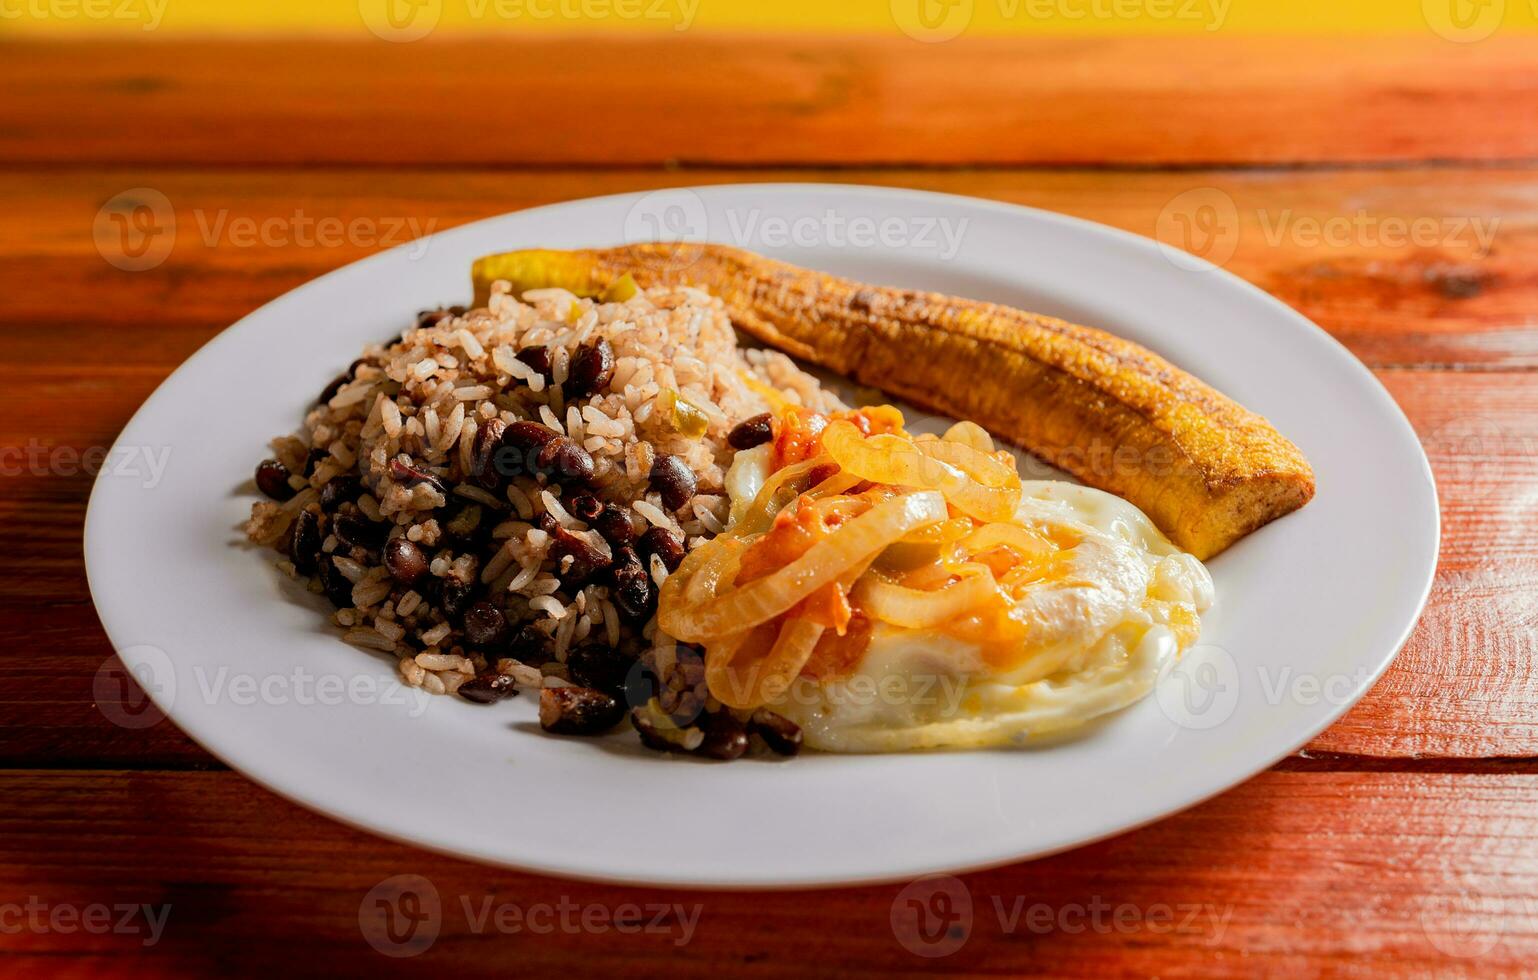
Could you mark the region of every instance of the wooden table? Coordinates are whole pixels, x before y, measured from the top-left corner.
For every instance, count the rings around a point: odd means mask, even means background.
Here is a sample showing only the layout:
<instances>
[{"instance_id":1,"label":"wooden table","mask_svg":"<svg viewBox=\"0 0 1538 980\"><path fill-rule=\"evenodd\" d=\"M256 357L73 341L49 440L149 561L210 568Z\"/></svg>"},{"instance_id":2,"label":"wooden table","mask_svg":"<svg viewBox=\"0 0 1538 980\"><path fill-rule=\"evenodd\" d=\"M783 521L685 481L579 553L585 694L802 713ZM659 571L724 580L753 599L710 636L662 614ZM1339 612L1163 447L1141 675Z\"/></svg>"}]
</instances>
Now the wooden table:
<instances>
[{"instance_id":1,"label":"wooden table","mask_svg":"<svg viewBox=\"0 0 1538 980\"><path fill-rule=\"evenodd\" d=\"M897 35L856 40L710 38L571 41L0 43L0 320L6 328L1 511L9 547L0 575L5 651L0 668L0 971L170 973L282 967L439 972L645 970L691 975L929 971L1195 975L1246 973L1518 973L1538 962L1538 178L1538 62L1531 42L1500 35L1466 46L1434 38L1289 41L1241 38L976 40L923 45ZM165 375L225 325L290 288L390 243L391 224L430 230L537 204L648 187L756 180L854 181L934 189L1029 204L1155 235L1172 202L1189 191L1228 196L1229 268L1294 306L1348 345L1391 390L1424 440L1441 490L1442 560L1425 617L1385 679L1339 723L1275 769L1188 813L1067 855L964 877L976 909L966 942L944 959L911 955L888 925L897 886L779 894L679 893L572 883L441 858L346 828L277 799L217 762L166 722L140 731L113 725L92 684L113 653L90 605L81 560L81 523L92 477L52 449L105 447ZM703 911L687 946L675 914L668 935L477 930L458 899L481 905L676 903ZM394 960L375 953L360 934L359 903L379 881L404 872L429 877L446 902L441 935L425 955ZM92 241L99 207L133 187L162 192L178 218L171 256L146 272L115 268ZM167 904L172 910L152 947L142 911L104 932L92 908ZM341 219L343 241L312 242L300 230L306 219ZM531 798L528 828L548 818Z\"/></svg>"}]
</instances>

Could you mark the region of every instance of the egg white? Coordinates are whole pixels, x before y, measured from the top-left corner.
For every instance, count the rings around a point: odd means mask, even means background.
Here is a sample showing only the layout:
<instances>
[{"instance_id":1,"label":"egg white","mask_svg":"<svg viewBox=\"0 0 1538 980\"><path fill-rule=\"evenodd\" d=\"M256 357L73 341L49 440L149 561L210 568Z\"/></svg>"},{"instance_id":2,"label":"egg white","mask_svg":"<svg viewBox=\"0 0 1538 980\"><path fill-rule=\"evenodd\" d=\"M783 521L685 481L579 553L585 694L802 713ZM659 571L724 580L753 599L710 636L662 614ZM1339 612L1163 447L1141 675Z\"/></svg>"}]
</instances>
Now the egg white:
<instances>
[{"instance_id":1,"label":"egg white","mask_svg":"<svg viewBox=\"0 0 1538 980\"><path fill-rule=\"evenodd\" d=\"M1023 484L1018 522L1066 529L1080 543L1072 549L1067 576L1035 586L1023 599L1029 629L1018 655L1002 658L942 631L905 629L877 623L868 648L851 674L828 682L802 676L770 707L801 726L806 745L826 751L880 752L942 747L977 747L1022 744L1034 737L1070 729L1139 700L1150 692L1163 666L1180 652L1175 632L1168 626L1172 608L1199 615L1215 601L1211 578L1200 561L1176 548L1137 507L1109 493L1058 481L1030 481ZM762 484L759 459L741 460L740 489Z\"/></svg>"}]
</instances>

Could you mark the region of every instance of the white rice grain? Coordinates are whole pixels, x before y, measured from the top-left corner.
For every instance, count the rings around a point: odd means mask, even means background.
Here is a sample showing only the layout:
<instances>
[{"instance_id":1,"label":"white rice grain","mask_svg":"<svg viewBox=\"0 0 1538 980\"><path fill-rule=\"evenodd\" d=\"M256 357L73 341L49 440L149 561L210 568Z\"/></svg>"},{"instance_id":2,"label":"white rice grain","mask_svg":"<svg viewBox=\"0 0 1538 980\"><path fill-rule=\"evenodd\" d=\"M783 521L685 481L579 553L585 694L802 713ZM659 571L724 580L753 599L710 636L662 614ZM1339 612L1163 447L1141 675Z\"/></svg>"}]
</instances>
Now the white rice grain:
<instances>
[{"instance_id":1,"label":"white rice grain","mask_svg":"<svg viewBox=\"0 0 1538 980\"><path fill-rule=\"evenodd\" d=\"M455 332L454 337L458 344L472 360L482 358L485 353L484 349L477 339L466 329L461 328Z\"/></svg>"}]
</instances>

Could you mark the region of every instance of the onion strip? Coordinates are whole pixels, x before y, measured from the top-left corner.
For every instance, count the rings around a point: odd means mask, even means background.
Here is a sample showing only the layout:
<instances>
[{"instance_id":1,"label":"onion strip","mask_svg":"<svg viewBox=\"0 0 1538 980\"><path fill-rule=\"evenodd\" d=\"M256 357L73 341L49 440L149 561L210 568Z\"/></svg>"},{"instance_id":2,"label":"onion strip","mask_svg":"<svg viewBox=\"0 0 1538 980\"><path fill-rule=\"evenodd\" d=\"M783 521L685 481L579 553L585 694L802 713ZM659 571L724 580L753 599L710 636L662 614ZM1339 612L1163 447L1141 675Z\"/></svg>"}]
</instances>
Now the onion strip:
<instances>
[{"instance_id":1,"label":"onion strip","mask_svg":"<svg viewBox=\"0 0 1538 980\"><path fill-rule=\"evenodd\" d=\"M1055 544L1019 525L1003 523L990 523L979 528L961 541L960 546L967 555L976 555L1000 547L1008 547L1023 558L1044 557L1060 550Z\"/></svg>"},{"instance_id":2,"label":"onion strip","mask_svg":"<svg viewBox=\"0 0 1538 980\"><path fill-rule=\"evenodd\" d=\"M710 693L728 707L742 709L753 708L778 698L786 691L810 658L825 629L822 625L800 618L792 618L779 627L769 652L761 660L754 657L755 648L762 645L763 631L740 634L718 647L707 650L706 679Z\"/></svg>"},{"instance_id":3,"label":"onion strip","mask_svg":"<svg viewBox=\"0 0 1538 980\"><path fill-rule=\"evenodd\" d=\"M833 462L826 454L783 468L771 474L751 504L729 533L737 537L747 537L767 530L780 509L788 505L789 501L776 505L776 496L795 480L811 473L820 466Z\"/></svg>"},{"instance_id":4,"label":"onion strip","mask_svg":"<svg viewBox=\"0 0 1538 980\"><path fill-rule=\"evenodd\" d=\"M927 591L903 587L874 576L866 576L856 587L855 596L861 607L871 616L896 626L914 629L932 628L957 618L997 597L1000 593L991 573L985 567L968 565L967 569L982 569L938 590Z\"/></svg>"},{"instance_id":5,"label":"onion strip","mask_svg":"<svg viewBox=\"0 0 1538 980\"><path fill-rule=\"evenodd\" d=\"M966 445L980 452L991 453L996 449L992 437L985 429L973 422L966 420L955 423L941 436L944 441Z\"/></svg>"},{"instance_id":6,"label":"onion strip","mask_svg":"<svg viewBox=\"0 0 1538 980\"><path fill-rule=\"evenodd\" d=\"M821 587L838 580L853 565L869 559L913 529L946 519L945 501L936 493L920 492L885 500L808 549L801 557L761 579L694 607L667 600L659 604L659 623L671 635L689 642L700 642L748 629L781 615ZM696 551L715 547L713 542ZM663 599L676 599L676 593Z\"/></svg>"},{"instance_id":7,"label":"onion strip","mask_svg":"<svg viewBox=\"0 0 1538 980\"><path fill-rule=\"evenodd\" d=\"M1020 492L1018 488L985 486L971 477L962 469L927 453L926 446L949 445L968 451L957 444L943 444L935 440L919 444L891 435L878 435L867 438L851 423L840 420L829 424L822 434L822 446L842 468L872 482L941 491L947 501L968 515L983 521L1008 520L1019 506Z\"/></svg>"},{"instance_id":8,"label":"onion strip","mask_svg":"<svg viewBox=\"0 0 1538 980\"><path fill-rule=\"evenodd\" d=\"M1022 484L1014 468L996 456L982 452L961 443L940 441L927 441L915 444L923 454L956 467L974 479L990 487L1007 487L1017 490Z\"/></svg>"}]
</instances>

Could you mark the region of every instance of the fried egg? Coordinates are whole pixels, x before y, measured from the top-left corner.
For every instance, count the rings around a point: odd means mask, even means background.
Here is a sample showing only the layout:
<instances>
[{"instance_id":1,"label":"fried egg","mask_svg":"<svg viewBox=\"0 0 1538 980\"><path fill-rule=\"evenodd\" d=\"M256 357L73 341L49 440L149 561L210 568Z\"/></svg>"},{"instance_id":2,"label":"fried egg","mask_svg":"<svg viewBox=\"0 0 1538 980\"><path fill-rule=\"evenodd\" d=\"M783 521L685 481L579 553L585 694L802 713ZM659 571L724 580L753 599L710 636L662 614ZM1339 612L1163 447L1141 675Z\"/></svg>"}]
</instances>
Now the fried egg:
<instances>
[{"instance_id":1,"label":"fried egg","mask_svg":"<svg viewBox=\"0 0 1538 980\"><path fill-rule=\"evenodd\" d=\"M1062 732L1132 704L1150 692L1162 668L1199 637L1200 617L1215 601L1212 580L1201 562L1172 545L1139 509L1114 495L1061 481L1024 482L1014 523L1035 529L1062 545L1041 558L1037 576L1019 593L1011 618L1016 626L1006 643L951 628L913 629L875 622L866 648L850 670L832 679L800 675L772 708L801 726L806 745L826 751L883 752L943 747L986 747L1024 744L1035 737ZM740 453L727 487L735 502L762 484L761 463Z\"/></svg>"}]
</instances>

